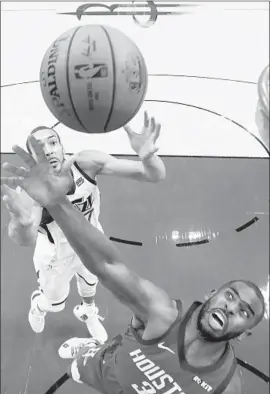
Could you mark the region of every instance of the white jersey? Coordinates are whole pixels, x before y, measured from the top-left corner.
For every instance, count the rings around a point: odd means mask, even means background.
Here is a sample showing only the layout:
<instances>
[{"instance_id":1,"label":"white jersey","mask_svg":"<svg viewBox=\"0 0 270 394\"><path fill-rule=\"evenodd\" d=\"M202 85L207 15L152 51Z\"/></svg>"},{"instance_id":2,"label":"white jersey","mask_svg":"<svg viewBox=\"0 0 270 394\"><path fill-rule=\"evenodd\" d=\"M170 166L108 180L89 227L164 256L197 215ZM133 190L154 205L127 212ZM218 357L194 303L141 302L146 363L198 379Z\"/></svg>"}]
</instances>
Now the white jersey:
<instances>
[{"instance_id":1,"label":"white jersey","mask_svg":"<svg viewBox=\"0 0 270 394\"><path fill-rule=\"evenodd\" d=\"M43 208L43 212L38 234L34 256L34 261L45 262L52 260L61 260L75 253L69 245L67 240L64 234L57 224L45 208ZM73 173L74 181L73 190L67 194L67 197L71 202L75 206L81 211L89 222L101 231L103 231L99 222L100 204L100 192L97 185L97 182L89 177L79 166L79 165L75 162L71 169Z\"/></svg>"}]
</instances>

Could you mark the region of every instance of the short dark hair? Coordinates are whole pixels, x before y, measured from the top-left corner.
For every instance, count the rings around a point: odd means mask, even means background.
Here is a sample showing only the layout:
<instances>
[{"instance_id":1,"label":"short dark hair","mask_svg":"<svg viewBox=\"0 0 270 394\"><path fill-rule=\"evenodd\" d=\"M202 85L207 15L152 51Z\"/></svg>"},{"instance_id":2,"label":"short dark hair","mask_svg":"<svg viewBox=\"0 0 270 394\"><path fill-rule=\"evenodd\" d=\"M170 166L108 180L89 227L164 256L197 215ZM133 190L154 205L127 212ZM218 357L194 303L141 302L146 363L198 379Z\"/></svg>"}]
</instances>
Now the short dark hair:
<instances>
[{"instance_id":1,"label":"short dark hair","mask_svg":"<svg viewBox=\"0 0 270 394\"><path fill-rule=\"evenodd\" d=\"M53 130L56 135L58 139L60 144L61 144L61 140L59 135L53 128L45 126L39 126L37 127L31 131L31 132L27 138L26 143L26 147L28 151L30 154L32 153L30 147L30 141L29 143L30 136L39 131L42 130L46 129Z\"/></svg>"},{"instance_id":2,"label":"short dark hair","mask_svg":"<svg viewBox=\"0 0 270 394\"><path fill-rule=\"evenodd\" d=\"M221 287L222 288L233 285L233 284L238 283L243 283L247 286L253 289L256 295L261 302L263 309L263 310L256 323L257 325L263 319L265 312L266 306L264 297L260 289L257 285L252 282L248 280L242 279L235 279L237 280L232 280L228 282Z\"/></svg>"}]
</instances>

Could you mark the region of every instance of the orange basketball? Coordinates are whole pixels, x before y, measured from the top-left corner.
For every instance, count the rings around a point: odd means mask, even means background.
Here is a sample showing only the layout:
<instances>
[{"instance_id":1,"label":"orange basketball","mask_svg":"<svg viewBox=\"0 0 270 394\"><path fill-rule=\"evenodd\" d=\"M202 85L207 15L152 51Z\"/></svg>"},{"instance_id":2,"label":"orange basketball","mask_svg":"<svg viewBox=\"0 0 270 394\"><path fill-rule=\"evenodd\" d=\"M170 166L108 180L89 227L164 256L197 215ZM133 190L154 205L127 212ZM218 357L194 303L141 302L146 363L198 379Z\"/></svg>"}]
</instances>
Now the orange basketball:
<instances>
[{"instance_id":1,"label":"orange basketball","mask_svg":"<svg viewBox=\"0 0 270 394\"><path fill-rule=\"evenodd\" d=\"M99 25L87 25L73 28L64 33L49 47L42 61L40 73L40 84L43 97L49 109L58 120L69 128L82 132L91 133L103 133L118 129L130 121L139 110L143 102L147 89L147 68L141 52L131 39L117 29Z\"/></svg>"}]
</instances>

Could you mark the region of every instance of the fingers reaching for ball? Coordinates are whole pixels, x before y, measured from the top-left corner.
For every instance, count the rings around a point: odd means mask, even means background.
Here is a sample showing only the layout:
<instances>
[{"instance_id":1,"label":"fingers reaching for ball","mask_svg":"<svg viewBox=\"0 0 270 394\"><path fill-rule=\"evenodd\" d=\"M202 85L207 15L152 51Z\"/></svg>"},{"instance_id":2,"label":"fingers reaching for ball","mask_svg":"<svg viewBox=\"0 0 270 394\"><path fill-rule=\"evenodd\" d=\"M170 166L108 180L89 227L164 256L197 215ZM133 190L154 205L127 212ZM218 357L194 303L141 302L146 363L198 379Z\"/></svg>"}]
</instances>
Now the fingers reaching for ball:
<instances>
[{"instance_id":1,"label":"fingers reaching for ball","mask_svg":"<svg viewBox=\"0 0 270 394\"><path fill-rule=\"evenodd\" d=\"M2 164L2 168L12 174L21 177L26 177L28 174L30 172L23 167L17 167L6 162Z\"/></svg>"}]
</instances>

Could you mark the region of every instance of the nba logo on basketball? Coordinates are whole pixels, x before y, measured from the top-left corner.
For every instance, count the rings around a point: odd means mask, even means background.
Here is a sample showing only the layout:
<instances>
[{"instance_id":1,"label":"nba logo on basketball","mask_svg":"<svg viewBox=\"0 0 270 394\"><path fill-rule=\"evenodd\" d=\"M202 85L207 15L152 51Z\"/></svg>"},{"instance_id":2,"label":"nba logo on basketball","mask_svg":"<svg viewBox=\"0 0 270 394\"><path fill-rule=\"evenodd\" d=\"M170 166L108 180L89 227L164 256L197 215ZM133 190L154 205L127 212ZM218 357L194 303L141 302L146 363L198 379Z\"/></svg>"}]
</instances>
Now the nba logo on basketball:
<instances>
[{"instance_id":1,"label":"nba logo on basketball","mask_svg":"<svg viewBox=\"0 0 270 394\"><path fill-rule=\"evenodd\" d=\"M108 76L108 68L106 64L98 64L90 63L92 64L87 64L79 65L75 66L75 78L78 79L85 79L100 78L104 78Z\"/></svg>"}]
</instances>

